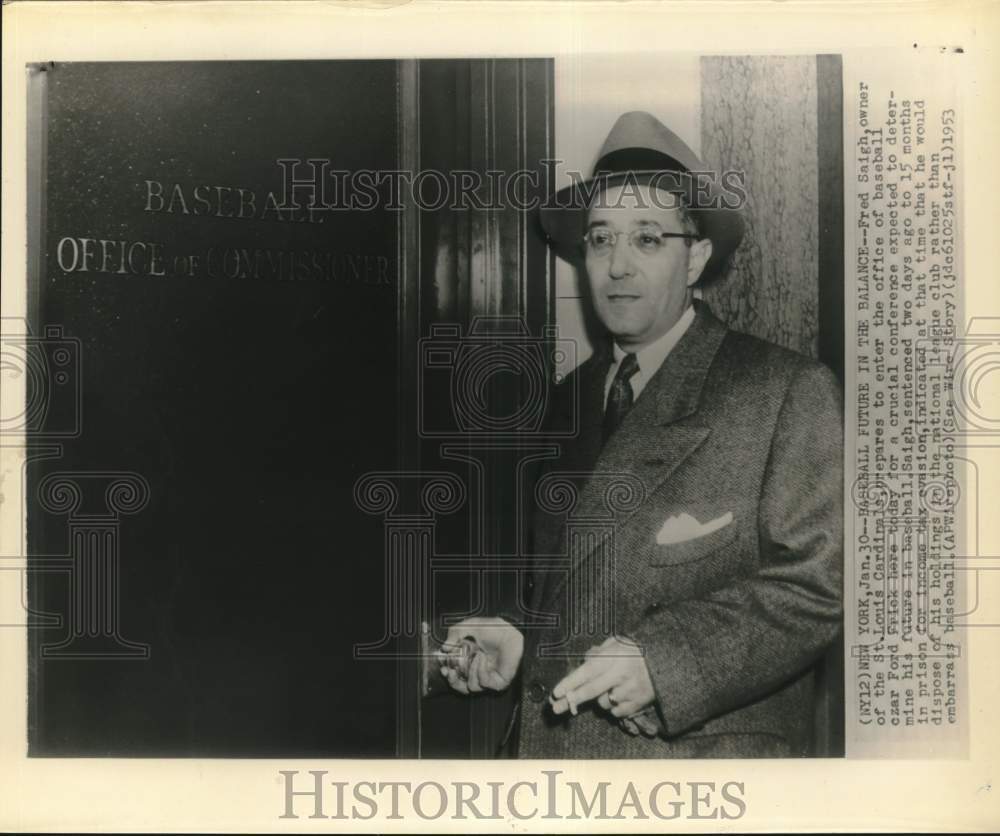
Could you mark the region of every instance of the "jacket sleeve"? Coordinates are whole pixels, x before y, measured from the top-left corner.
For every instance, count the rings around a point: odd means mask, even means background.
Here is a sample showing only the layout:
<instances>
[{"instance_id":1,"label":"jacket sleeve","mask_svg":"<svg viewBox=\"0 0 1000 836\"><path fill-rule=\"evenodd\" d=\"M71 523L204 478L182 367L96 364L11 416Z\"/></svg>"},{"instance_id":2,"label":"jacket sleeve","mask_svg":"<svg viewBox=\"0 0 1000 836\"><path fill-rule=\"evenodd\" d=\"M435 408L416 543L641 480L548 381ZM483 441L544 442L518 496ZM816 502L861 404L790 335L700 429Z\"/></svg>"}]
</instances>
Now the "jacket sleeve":
<instances>
[{"instance_id":1,"label":"jacket sleeve","mask_svg":"<svg viewBox=\"0 0 1000 836\"><path fill-rule=\"evenodd\" d=\"M840 388L826 367L810 366L793 377L777 418L759 502L758 524L760 559L757 572L698 598L675 603L642 620L632 634L643 648L667 734L676 735L756 699L796 677L814 663L838 631L842 616L843 534L843 437Z\"/></svg>"}]
</instances>

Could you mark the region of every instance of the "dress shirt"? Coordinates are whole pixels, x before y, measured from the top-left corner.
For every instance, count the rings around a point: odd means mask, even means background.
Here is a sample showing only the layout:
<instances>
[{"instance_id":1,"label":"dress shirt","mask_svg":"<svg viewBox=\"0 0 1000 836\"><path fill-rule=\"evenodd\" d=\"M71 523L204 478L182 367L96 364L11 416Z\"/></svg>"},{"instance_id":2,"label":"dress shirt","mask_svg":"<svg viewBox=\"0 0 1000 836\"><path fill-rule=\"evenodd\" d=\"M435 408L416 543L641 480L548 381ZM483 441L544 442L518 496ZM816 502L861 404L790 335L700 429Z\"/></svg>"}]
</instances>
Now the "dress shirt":
<instances>
[{"instance_id":1,"label":"dress shirt","mask_svg":"<svg viewBox=\"0 0 1000 836\"><path fill-rule=\"evenodd\" d=\"M693 306L689 306L675 324L662 336L636 353L639 370L629 381L633 392L633 399L636 400L660 367L670 352L679 341L693 321L695 313ZM616 341L613 346L614 360L607 374L604 391L604 401L606 406L610 388L622 360L627 352L620 348Z\"/></svg>"}]
</instances>

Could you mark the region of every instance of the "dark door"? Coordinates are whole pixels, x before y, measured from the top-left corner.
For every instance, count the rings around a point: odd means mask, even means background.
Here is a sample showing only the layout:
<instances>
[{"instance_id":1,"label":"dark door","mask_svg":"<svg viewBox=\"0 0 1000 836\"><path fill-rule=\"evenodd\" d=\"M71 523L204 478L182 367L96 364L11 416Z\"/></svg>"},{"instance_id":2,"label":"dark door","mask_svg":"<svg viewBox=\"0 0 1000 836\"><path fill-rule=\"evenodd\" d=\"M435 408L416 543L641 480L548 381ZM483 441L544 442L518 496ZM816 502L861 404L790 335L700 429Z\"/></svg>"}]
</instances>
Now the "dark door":
<instances>
[{"instance_id":1,"label":"dark door","mask_svg":"<svg viewBox=\"0 0 1000 836\"><path fill-rule=\"evenodd\" d=\"M30 753L86 756L393 755L397 748L396 665L390 660L355 659L354 646L384 633L383 523L357 507L352 488L362 472L396 467L397 431L399 212L387 210L313 212L283 210L283 159L327 159L331 168L389 170L397 168L399 115L395 61L84 63L48 65L31 70L36 205L30 298L34 353L45 378L28 430L30 601L37 623L61 618L61 625L30 631ZM294 168L300 205L309 202L310 163Z\"/></svg>"}]
</instances>

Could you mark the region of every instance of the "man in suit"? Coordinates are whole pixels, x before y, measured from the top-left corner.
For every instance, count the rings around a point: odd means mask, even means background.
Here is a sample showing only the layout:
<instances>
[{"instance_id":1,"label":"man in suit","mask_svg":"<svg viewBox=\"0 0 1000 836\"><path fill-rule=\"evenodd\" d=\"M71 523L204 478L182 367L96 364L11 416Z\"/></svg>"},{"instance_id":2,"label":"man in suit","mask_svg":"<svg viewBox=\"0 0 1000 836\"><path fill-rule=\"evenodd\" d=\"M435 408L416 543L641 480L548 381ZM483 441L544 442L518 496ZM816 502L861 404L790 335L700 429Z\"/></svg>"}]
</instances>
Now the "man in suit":
<instances>
[{"instance_id":1,"label":"man in suit","mask_svg":"<svg viewBox=\"0 0 1000 836\"><path fill-rule=\"evenodd\" d=\"M825 366L774 345L728 329L694 296L697 285L718 272L742 236L742 219L716 180L699 188L692 173L705 170L694 152L649 113L627 113L619 119L604 146L592 180L564 191L541 219L555 249L572 259L582 252L592 306L611 337L555 391L548 421L551 429L579 428L537 482L534 554L566 559L565 567L535 574L527 613L557 615L554 625L520 614L468 620L450 628L441 671L461 693L504 689L520 678L519 756L525 757L776 757L808 754L811 734L813 667L839 630L842 609L842 419L839 386ZM605 535L587 536L597 521Z\"/></svg>"}]
</instances>

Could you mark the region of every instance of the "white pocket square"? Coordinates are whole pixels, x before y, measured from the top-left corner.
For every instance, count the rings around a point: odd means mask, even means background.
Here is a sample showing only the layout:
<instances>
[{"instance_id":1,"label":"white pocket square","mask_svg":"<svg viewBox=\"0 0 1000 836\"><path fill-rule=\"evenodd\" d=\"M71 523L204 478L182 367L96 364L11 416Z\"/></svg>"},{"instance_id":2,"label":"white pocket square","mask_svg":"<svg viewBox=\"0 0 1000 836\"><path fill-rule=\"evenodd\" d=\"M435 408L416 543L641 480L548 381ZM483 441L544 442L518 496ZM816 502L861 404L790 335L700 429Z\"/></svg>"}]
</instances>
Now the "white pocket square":
<instances>
[{"instance_id":1,"label":"white pocket square","mask_svg":"<svg viewBox=\"0 0 1000 836\"><path fill-rule=\"evenodd\" d=\"M702 524L690 514L684 513L667 518L658 532L656 539L657 544L662 545L676 544L708 535L730 524L734 518L732 512L728 512L723 515Z\"/></svg>"}]
</instances>

